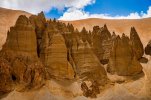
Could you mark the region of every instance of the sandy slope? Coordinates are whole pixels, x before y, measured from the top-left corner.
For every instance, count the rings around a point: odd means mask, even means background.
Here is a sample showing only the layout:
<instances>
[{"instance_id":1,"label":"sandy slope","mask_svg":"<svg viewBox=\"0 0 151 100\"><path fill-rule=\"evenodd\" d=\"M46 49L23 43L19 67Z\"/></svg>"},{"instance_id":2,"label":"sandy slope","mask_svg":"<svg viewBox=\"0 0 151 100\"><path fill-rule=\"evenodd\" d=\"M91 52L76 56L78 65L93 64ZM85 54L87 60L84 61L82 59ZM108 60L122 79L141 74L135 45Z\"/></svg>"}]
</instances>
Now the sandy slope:
<instances>
[{"instance_id":1,"label":"sandy slope","mask_svg":"<svg viewBox=\"0 0 151 100\"><path fill-rule=\"evenodd\" d=\"M7 31L8 31L10 27L14 25L19 15L24 15L28 16L32 15L28 13L23 11L16 10L12 10L8 9L0 8L0 46L1 48L2 44L4 44L6 37Z\"/></svg>"},{"instance_id":2,"label":"sandy slope","mask_svg":"<svg viewBox=\"0 0 151 100\"><path fill-rule=\"evenodd\" d=\"M92 19L88 19L73 21L62 21L67 23L69 23L67 22L71 23L77 28L81 30L84 25L88 30L92 30L93 28L93 26L98 25L102 27L104 24L108 24L107 25L110 31L111 32L115 31L117 34L121 34L124 33L128 35L129 35L130 31L130 29L133 25L135 27L138 32L140 37L141 37L141 41L142 40L144 45L146 45L146 44L151 38L151 18L142 19L124 20L114 20L104 19L90 18Z\"/></svg>"}]
</instances>

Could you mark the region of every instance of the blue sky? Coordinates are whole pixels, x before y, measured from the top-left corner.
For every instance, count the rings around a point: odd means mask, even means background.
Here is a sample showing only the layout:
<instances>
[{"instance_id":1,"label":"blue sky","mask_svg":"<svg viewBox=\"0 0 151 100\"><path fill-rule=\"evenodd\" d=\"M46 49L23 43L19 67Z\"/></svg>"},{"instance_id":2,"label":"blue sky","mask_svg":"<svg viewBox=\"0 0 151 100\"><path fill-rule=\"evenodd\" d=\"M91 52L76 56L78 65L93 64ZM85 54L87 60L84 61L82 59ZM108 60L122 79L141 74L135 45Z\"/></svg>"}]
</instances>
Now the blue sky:
<instances>
[{"instance_id":1,"label":"blue sky","mask_svg":"<svg viewBox=\"0 0 151 100\"><path fill-rule=\"evenodd\" d=\"M151 17L151 0L0 0L0 7L18 10L22 10L26 11L30 13L36 14L42 11L44 11L47 18L56 18L62 20L74 20L90 18L95 18L114 19L139 19L144 18Z\"/></svg>"},{"instance_id":2,"label":"blue sky","mask_svg":"<svg viewBox=\"0 0 151 100\"><path fill-rule=\"evenodd\" d=\"M150 5L151 7L151 0L96 0L94 4L88 5L83 8L83 9L85 12L89 12L91 14L109 14L111 16L118 16L116 15L123 16L128 16L130 13L135 12L141 13L142 10L146 14L149 7ZM55 8L52 9L52 10L46 13L46 16L49 18L58 18L64 14L67 10L67 8L63 9L65 10L60 11Z\"/></svg>"}]
</instances>

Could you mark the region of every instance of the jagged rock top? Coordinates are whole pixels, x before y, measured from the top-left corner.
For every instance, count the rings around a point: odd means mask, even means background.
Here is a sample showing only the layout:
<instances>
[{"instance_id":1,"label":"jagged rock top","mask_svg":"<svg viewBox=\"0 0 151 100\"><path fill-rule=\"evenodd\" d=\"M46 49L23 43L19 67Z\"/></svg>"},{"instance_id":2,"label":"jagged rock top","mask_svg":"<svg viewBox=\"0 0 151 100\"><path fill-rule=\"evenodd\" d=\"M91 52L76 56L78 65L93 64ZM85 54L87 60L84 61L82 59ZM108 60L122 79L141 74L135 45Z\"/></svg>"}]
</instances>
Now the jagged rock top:
<instances>
[{"instance_id":1,"label":"jagged rock top","mask_svg":"<svg viewBox=\"0 0 151 100\"><path fill-rule=\"evenodd\" d=\"M130 38L132 45L133 50L137 59L139 59L143 56L144 52L143 44L142 43L136 30L133 26L131 29L130 36Z\"/></svg>"},{"instance_id":2,"label":"jagged rock top","mask_svg":"<svg viewBox=\"0 0 151 100\"><path fill-rule=\"evenodd\" d=\"M24 15L23 15L19 16L19 17L16 22L16 25L21 25L19 24L26 25L30 24L30 22L28 18Z\"/></svg>"}]
</instances>

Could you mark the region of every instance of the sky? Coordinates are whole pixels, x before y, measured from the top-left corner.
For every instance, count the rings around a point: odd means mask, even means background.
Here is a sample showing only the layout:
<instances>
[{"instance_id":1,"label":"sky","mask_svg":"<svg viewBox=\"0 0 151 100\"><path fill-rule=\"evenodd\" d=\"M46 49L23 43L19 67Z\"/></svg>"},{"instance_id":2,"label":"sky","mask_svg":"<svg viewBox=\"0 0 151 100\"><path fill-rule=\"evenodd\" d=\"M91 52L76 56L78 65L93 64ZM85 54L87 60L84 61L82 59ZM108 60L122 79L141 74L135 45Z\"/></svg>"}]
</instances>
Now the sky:
<instances>
[{"instance_id":1,"label":"sky","mask_svg":"<svg viewBox=\"0 0 151 100\"><path fill-rule=\"evenodd\" d=\"M0 0L0 7L18 10L23 10L31 13L36 14L41 11L45 11L44 12L47 18L56 18L60 20L76 20L90 18L94 18L113 19L138 19L151 17L151 0Z\"/></svg>"}]
</instances>

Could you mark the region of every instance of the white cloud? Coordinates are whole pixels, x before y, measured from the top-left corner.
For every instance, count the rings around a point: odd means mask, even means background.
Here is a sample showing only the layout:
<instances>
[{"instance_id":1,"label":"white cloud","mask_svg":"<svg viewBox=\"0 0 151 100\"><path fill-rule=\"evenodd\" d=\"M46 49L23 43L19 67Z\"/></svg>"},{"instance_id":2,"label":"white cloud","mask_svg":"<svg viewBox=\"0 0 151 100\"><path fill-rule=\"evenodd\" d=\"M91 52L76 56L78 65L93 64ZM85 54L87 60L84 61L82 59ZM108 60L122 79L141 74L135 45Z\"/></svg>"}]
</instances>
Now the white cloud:
<instances>
[{"instance_id":1,"label":"white cloud","mask_svg":"<svg viewBox=\"0 0 151 100\"><path fill-rule=\"evenodd\" d=\"M60 17L59 20L76 20L90 18L95 18L110 19L139 19L144 18L151 17L151 6L150 6L147 12L147 13L142 12L140 13L136 13L138 12L131 13L127 16L117 16L119 15L115 16L111 16L107 14L91 14L88 12L86 12L82 9L73 8L69 8L63 15L63 16Z\"/></svg>"},{"instance_id":2,"label":"white cloud","mask_svg":"<svg viewBox=\"0 0 151 100\"><path fill-rule=\"evenodd\" d=\"M41 11L49 12L52 8L55 8L59 10L63 10L66 6L68 8L66 12L64 12L63 16L60 17L59 20L76 20L90 18L95 18L112 19L137 19L151 17L151 5L149 8L147 12L148 13L140 12L142 13L135 12L131 13L127 16L111 16L107 14L90 14L90 13L83 10L85 6L89 5L94 4L96 0L0 0L0 7L7 8L11 9L22 10L35 14L39 13Z\"/></svg>"},{"instance_id":3,"label":"white cloud","mask_svg":"<svg viewBox=\"0 0 151 100\"><path fill-rule=\"evenodd\" d=\"M73 7L79 9L81 9L87 5L91 4L95 2L95 0L0 0L0 7L7 8L11 9L22 10L35 14L41 12L39 11L43 11L47 12L50 11L53 7L59 9L59 10L63 10L66 7L70 8Z\"/></svg>"}]
</instances>

